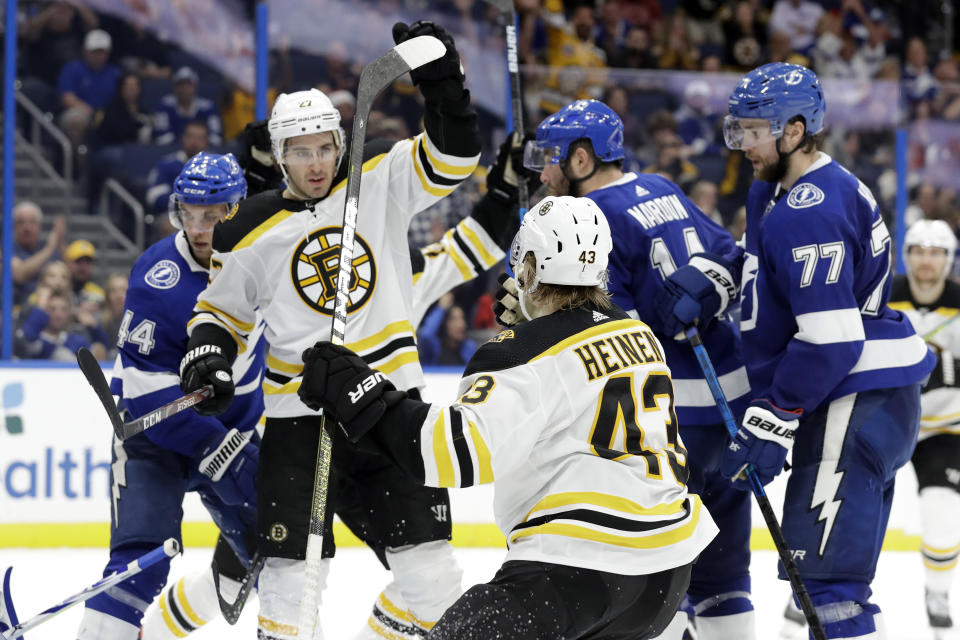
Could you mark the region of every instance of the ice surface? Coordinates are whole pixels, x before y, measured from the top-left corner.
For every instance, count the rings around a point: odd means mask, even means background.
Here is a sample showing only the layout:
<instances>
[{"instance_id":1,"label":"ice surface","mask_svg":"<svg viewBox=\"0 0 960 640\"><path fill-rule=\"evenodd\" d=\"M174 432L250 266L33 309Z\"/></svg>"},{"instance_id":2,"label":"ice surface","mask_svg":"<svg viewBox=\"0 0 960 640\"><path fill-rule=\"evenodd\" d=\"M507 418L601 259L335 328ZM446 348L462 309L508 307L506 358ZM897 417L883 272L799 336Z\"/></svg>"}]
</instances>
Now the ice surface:
<instances>
[{"instance_id":1,"label":"ice surface","mask_svg":"<svg viewBox=\"0 0 960 640\"><path fill-rule=\"evenodd\" d=\"M106 560L106 551L95 549L0 549L0 567L13 564L12 592L21 621L28 618L97 580ZM367 549L347 548L338 551L323 599L321 617L328 640L348 640L362 627L376 596L390 577ZM927 627L923 601L923 573L919 552L885 552L881 557L877 579L874 584L875 600L885 612L889 640L929 640L934 637ZM754 552L752 568L754 599L758 612L759 640L775 639L780 627L782 610L789 591L787 583L776 580L776 553L767 551ZM465 571L464 586L488 580L503 561L504 551L491 549L457 549L456 554ZM231 629L222 619L212 622L191 636L197 638L255 638L257 604L254 595L235 627ZM77 606L28 634L29 640L70 640L74 637L82 612L82 604ZM208 565L213 549L188 549L183 557L175 559L171 571L171 578ZM953 599L953 618L960 619L959 595Z\"/></svg>"}]
</instances>

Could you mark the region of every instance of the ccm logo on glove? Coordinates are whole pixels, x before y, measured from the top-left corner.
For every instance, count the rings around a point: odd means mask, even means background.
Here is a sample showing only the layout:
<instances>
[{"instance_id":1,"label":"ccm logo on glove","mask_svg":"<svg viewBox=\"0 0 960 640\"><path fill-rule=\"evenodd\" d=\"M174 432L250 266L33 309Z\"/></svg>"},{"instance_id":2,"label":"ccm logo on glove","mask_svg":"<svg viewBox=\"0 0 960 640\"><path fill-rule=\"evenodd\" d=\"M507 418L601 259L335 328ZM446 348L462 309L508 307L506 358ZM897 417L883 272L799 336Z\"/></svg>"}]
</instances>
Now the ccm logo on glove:
<instances>
[{"instance_id":1,"label":"ccm logo on glove","mask_svg":"<svg viewBox=\"0 0 960 640\"><path fill-rule=\"evenodd\" d=\"M357 404L363 397L365 393L376 386L378 382L387 380L386 375L379 371L373 371L370 375L361 381L356 387L354 391L347 391L352 404Z\"/></svg>"}]
</instances>

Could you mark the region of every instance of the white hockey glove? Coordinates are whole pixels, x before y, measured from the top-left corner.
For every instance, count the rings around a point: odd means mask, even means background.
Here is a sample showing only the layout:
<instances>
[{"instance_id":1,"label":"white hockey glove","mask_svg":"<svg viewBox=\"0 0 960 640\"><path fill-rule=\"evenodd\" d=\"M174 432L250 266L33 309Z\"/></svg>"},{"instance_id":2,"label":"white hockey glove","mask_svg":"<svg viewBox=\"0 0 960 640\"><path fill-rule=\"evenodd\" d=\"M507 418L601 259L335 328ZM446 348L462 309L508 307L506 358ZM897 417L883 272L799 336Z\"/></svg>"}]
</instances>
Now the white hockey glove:
<instances>
[{"instance_id":1,"label":"white hockey glove","mask_svg":"<svg viewBox=\"0 0 960 640\"><path fill-rule=\"evenodd\" d=\"M500 287L496 294L497 301L494 305L493 309L498 323L506 327L511 327L522 322L526 321L521 311L519 303L517 285L515 279L504 273L499 276Z\"/></svg>"}]
</instances>

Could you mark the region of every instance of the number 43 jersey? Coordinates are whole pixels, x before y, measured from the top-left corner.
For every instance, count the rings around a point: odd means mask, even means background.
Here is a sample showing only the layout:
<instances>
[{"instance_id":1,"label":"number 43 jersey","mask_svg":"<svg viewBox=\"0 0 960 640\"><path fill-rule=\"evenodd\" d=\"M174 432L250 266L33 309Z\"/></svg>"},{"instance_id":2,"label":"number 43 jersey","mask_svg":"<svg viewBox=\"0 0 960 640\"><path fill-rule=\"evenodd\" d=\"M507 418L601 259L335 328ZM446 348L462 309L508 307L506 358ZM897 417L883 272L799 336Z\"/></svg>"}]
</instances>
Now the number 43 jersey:
<instances>
[{"instance_id":1,"label":"number 43 jersey","mask_svg":"<svg viewBox=\"0 0 960 640\"><path fill-rule=\"evenodd\" d=\"M779 185L755 180L748 195L746 241L741 284L741 329L749 378L755 397L767 398L780 408L810 411L825 402L858 391L899 387L921 381L932 369L935 359L905 316L887 305L890 294L890 238L871 192L862 182L823 152L787 193Z\"/></svg>"},{"instance_id":2,"label":"number 43 jersey","mask_svg":"<svg viewBox=\"0 0 960 640\"><path fill-rule=\"evenodd\" d=\"M718 531L699 496L686 492L687 456L679 436L671 379L662 346L647 326L615 307L605 312L582 309L561 311L502 332L481 347L469 362L460 386L460 399L451 406L429 405L416 437L404 439L408 447L429 486L458 487L495 482L495 520L508 541L508 560L542 561L629 575L649 574L692 562Z\"/></svg>"}]
</instances>

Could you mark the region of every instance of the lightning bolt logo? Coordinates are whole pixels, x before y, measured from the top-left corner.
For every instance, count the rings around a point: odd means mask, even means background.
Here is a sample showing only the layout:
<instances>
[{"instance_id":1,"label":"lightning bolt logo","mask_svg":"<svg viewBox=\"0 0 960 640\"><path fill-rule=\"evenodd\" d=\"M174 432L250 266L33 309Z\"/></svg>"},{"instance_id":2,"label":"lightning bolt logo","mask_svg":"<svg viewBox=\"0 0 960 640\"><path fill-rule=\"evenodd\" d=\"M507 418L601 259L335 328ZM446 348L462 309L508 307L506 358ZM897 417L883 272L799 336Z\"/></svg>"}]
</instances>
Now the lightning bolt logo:
<instances>
[{"instance_id":1,"label":"lightning bolt logo","mask_svg":"<svg viewBox=\"0 0 960 640\"><path fill-rule=\"evenodd\" d=\"M122 441L114 436L113 443L115 458L111 465L111 469L113 480L111 492L113 503L114 523L115 527L119 527L119 516L118 503L120 499L120 487L126 487L125 470L125 464L127 460L127 455Z\"/></svg>"},{"instance_id":2,"label":"lightning bolt logo","mask_svg":"<svg viewBox=\"0 0 960 640\"><path fill-rule=\"evenodd\" d=\"M810 506L811 510L821 507L817 522L825 522L818 554L823 557L826 545L843 501L836 498L839 487L845 472L836 470L838 465L857 394L852 394L831 402L827 412L822 455L818 470Z\"/></svg>"}]
</instances>

